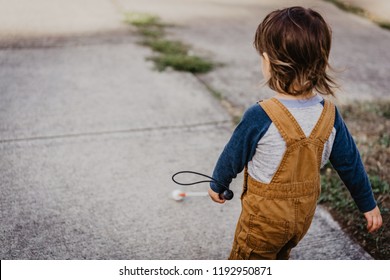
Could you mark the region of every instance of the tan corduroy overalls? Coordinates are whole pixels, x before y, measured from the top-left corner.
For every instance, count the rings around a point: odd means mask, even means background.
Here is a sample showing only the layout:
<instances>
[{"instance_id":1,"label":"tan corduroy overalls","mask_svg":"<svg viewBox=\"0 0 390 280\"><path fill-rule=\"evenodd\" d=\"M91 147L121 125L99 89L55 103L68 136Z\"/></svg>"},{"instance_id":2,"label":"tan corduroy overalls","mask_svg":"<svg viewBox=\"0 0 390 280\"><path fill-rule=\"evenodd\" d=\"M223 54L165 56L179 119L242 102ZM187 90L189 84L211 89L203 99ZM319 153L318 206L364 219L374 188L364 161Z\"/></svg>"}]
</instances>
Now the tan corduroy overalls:
<instances>
[{"instance_id":1,"label":"tan corduroy overalls","mask_svg":"<svg viewBox=\"0 0 390 280\"><path fill-rule=\"evenodd\" d=\"M320 168L324 144L330 135L334 125L335 111L334 105L328 101L325 101L323 111L310 136L306 137L300 126L285 106L274 98L259 102L278 130L286 143L286 150L279 166L270 183L266 184L255 180L250 176L245 168L243 192L241 197L242 211L237 226L232 249L229 259L288 259L291 249L296 246L309 229L315 210L320 191Z\"/></svg>"}]
</instances>

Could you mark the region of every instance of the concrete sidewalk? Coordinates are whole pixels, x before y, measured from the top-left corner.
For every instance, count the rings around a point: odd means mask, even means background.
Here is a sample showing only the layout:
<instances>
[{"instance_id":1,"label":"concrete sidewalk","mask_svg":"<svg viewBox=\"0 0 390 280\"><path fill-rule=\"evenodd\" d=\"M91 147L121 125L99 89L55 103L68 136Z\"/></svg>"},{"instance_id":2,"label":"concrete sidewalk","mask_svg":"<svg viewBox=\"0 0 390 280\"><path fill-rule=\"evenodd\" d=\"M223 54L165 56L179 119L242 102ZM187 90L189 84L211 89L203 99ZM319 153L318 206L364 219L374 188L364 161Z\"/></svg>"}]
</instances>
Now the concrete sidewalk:
<instances>
[{"instance_id":1,"label":"concrete sidewalk","mask_svg":"<svg viewBox=\"0 0 390 280\"><path fill-rule=\"evenodd\" d=\"M266 89L257 87L260 72L257 56L251 45L254 29L267 12L285 5L290 1L220 0L169 0L161 1L84 1L81 11L91 20L78 22L68 28L55 30L56 18L46 18L42 25L24 24L21 16L0 25L0 41L14 43L21 38L25 43L22 49L0 49L0 120L0 172L1 176L0 217L0 259L224 259L228 256L240 207L241 176L231 186L236 195L234 200L219 206L206 198L190 198L180 203L174 201L168 196L177 187L171 180L172 173L184 169L210 173L232 130L231 118L218 101L214 99L199 79L218 90L234 105L243 108L271 94ZM387 98L388 81L383 78L388 71L390 58L386 51L390 37L385 31L365 20L345 13L322 1L296 1L296 4L318 7L331 22L335 33L334 62L339 66L356 67L357 61L363 60L362 68L346 75L346 87L351 98ZM120 20L123 11L151 12L176 25L169 29L170 36L192 44L196 51L226 65L210 73L196 77L186 73L154 71L151 63L144 59L153 53L137 44L138 38ZM319 207L309 233L293 252L292 259L371 259L369 255L346 235L323 208ZM78 10L79 1L61 1L54 7L41 0L33 3L48 15L54 10L64 10L63 17L73 9ZM376 49L369 63L364 50L372 50L374 40ZM52 44L46 38L54 36L65 38ZM34 40L33 48L28 47L29 33ZM206 185L187 189L206 191Z\"/></svg>"}]
</instances>

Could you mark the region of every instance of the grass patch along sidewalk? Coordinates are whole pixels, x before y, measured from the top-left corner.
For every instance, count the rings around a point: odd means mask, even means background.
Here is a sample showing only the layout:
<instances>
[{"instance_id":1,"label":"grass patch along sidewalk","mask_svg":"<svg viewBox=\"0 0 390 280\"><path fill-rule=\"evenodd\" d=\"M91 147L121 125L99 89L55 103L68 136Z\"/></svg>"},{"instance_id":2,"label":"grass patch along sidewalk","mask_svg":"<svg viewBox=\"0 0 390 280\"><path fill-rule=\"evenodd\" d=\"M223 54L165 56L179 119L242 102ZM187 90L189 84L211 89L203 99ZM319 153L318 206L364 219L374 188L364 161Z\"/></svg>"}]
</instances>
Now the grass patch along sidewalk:
<instances>
[{"instance_id":1,"label":"grass patch along sidewalk","mask_svg":"<svg viewBox=\"0 0 390 280\"><path fill-rule=\"evenodd\" d=\"M382 228L377 232L373 234L368 233L366 227L366 222L362 213L358 210L347 189L329 163L322 172L322 190L320 198L320 203L326 206L345 231L376 259L390 259L390 189L389 185L390 179L390 101L355 103L350 105L339 107L342 115L356 142L366 169L369 175L372 188L382 214L383 222Z\"/></svg>"},{"instance_id":2,"label":"grass patch along sidewalk","mask_svg":"<svg viewBox=\"0 0 390 280\"><path fill-rule=\"evenodd\" d=\"M138 34L144 38L141 44L150 48L159 55L152 56L147 59L153 61L157 70L162 71L169 67L178 71L184 71L194 73L206 73L212 70L216 65L214 62L192 54L191 48L192 47L178 40L170 40L166 38L166 33L165 28L171 26L171 25L162 22L159 17L153 15L140 13L125 13L125 22L132 25L137 28Z\"/></svg>"}]
</instances>

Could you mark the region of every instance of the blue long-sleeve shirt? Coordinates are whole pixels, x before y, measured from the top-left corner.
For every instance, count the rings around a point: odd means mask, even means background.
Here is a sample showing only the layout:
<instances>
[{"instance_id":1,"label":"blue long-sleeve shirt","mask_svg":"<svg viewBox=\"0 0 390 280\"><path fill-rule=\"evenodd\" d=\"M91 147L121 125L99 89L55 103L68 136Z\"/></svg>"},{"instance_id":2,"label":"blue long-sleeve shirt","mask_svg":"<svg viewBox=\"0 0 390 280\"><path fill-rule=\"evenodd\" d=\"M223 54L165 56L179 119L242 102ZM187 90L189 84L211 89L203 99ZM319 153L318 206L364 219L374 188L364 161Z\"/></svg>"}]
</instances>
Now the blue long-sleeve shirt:
<instances>
[{"instance_id":1,"label":"blue long-sleeve shirt","mask_svg":"<svg viewBox=\"0 0 390 280\"><path fill-rule=\"evenodd\" d=\"M219 182L228 187L231 182L248 164L253 158L260 141L270 129L272 122L261 106L255 104L246 111L241 121L234 131L232 136L220 156L214 169L212 176ZM366 212L375 208L376 204L368 177L363 165L358 149L340 114L336 107L336 113L334 125L335 134L329 158L331 163L348 189L351 195L361 212ZM216 184L211 182L210 186L214 192L222 193L224 189ZM289 105L293 107L300 102L280 100L289 109ZM309 106L314 105L309 103L303 106ZM321 97L320 102L323 106L323 101ZM312 103L318 102L318 99L311 102Z\"/></svg>"}]
</instances>

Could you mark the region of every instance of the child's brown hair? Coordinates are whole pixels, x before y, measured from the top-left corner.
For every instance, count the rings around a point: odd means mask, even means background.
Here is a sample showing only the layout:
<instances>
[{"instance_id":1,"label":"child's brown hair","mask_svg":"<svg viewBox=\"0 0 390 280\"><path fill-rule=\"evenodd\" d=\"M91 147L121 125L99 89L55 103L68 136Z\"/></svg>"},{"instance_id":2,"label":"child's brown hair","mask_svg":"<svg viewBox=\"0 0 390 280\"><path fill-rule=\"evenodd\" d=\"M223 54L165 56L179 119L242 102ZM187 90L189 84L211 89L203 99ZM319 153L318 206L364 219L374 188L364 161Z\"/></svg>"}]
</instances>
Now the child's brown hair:
<instances>
[{"instance_id":1,"label":"child's brown hair","mask_svg":"<svg viewBox=\"0 0 390 280\"><path fill-rule=\"evenodd\" d=\"M271 89L281 93L297 96L309 93L313 90L325 95L334 95L333 89L338 86L336 84L326 71L329 66L328 62L331 45L331 29L320 14L314 10L301 7L293 7L271 12L258 27L255 36L254 45L258 52L263 56L264 51L268 55L270 63L270 71L271 77L267 82Z\"/></svg>"}]
</instances>

